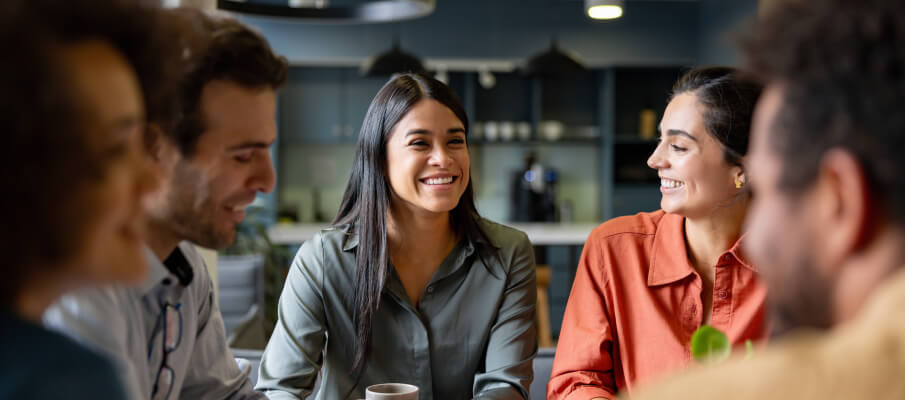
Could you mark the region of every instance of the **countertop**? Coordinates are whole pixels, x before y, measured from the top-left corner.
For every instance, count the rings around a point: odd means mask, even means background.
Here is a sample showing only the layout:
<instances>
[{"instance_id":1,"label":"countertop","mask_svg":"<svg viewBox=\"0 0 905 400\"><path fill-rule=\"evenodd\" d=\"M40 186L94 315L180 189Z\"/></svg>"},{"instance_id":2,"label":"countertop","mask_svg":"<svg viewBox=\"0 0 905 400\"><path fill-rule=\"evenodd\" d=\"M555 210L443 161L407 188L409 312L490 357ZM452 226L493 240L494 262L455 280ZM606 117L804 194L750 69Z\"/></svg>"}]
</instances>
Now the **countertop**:
<instances>
[{"instance_id":1,"label":"countertop","mask_svg":"<svg viewBox=\"0 0 905 400\"><path fill-rule=\"evenodd\" d=\"M525 232L534 245L582 245L592 231L600 223L504 223L506 225ZM320 230L327 227L327 223L302 223L300 224L277 224L269 229L269 235L274 244L299 244L311 238Z\"/></svg>"}]
</instances>

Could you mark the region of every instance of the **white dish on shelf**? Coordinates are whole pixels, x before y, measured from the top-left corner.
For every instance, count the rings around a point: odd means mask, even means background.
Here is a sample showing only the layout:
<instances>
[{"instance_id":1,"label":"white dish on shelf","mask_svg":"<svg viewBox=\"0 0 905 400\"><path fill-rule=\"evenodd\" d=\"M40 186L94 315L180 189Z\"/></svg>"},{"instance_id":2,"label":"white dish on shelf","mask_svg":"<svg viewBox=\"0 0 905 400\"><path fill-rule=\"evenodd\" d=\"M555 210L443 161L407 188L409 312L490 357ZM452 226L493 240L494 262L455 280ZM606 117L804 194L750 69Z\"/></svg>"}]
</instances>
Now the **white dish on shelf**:
<instances>
[{"instance_id":1,"label":"white dish on shelf","mask_svg":"<svg viewBox=\"0 0 905 400\"><path fill-rule=\"evenodd\" d=\"M470 132L468 132L472 139L480 139L483 137L484 133L484 123L479 121L478 122L474 122L471 126Z\"/></svg>"},{"instance_id":2,"label":"white dish on shelf","mask_svg":"<svg viewBox=\"0 0 905 400\"><path fill-rule=\"evenodd\" d=\"M553 120L547 120L545 121L541 121L539 125L539 131L543 136L546 140L553 141L559 140L563 135L565 129L563 123L559 121Z\"/></svg>"},{"instance_id":3,"label":"white dish on shelf","mask_svg":"<svg viewBox=\"0 0 905 400\"><path fill-rule=\"evenodd\" d=\"M495 121L486 121L484 124L484 136L486 140L490 141L494 141L498 139L500 132L498 123Z\"/></svg>"},{"instance_id":4,"label":"white dish on shelf","mask_svg":"<svg viewBox=\"0 0 905 400\"><path fill-rule=\"evenodd\" d=\"M520 140L531 140L531 124L525 121L521 121L516 124L516 129L517 135Z\"/></svg>"},{"instance_id":5,"label":"white dish on shelf","mask_svg":"<svg viewBox=\"0 0 905 400\"><path fill-rule=\"evenodd\" d=\"M515 125L512 121L501 121L499 125L499 135L501 140L506 141L510 141L514 139L516 130Z\"/></svg>"}]
</instances>

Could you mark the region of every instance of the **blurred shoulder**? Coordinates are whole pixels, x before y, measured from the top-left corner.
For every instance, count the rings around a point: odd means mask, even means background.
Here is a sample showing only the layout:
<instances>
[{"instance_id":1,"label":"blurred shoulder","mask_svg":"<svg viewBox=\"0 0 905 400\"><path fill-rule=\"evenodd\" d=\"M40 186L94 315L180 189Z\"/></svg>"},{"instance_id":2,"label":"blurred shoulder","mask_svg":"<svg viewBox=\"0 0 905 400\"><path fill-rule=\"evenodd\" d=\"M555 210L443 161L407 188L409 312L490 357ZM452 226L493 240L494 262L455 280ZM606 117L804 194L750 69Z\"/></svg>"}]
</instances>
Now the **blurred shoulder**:
<instances>
[{"instance_id":1,"label":"blurred shoulder","mask_svg":"<svg viewBox=\"0 0 905 400\"><path fill-rule=\"evenodd\" d=\"M2 373L0 379L0 398L66 398L70 399L99 398L124 399L123 389L112 363L101 355L83 346L72 339L54 331L27 323L18 323L14 321L5 327L3 336L7 345L1 346L4 350ZM13 347L29 349L26 357L13 356L16 351L6 352Z\"/></svg>"}]
</instances>

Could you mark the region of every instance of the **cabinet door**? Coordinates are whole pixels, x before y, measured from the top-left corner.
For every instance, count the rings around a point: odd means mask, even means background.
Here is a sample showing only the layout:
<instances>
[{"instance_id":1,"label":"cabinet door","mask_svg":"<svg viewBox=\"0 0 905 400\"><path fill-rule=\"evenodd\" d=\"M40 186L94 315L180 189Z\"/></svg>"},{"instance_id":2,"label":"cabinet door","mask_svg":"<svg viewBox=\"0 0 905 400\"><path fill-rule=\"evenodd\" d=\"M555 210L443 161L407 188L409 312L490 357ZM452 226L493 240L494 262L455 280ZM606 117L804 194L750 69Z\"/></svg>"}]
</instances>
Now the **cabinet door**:
<instances>
[{"instance_id":1,"label":"cabinet door","mask_svg":"<svg viewBox=\"0 0 905 400\"><path fill-rule=\"evenodd\" d=\"M615 120L614 124L615 136L639 136L640 111L646 108L652 108L655 112L655 118L658 123L666 107L672 86L682 74L682 68L673 67L640 68L621 67L615 69L614 94L615 98L614 111Z\"/></svg>"},{"instance_id":2,"label":"cabinet door","mask_svg":"<svg viewBox=\"0 0 905 400\"><path fill-rule=\"evenodd\" d=\"M280 130L282 139L289 143L334 143L342 141L342 86L343 70L335 68L309 68L295 67L290 70L288 83L280 92Z\"/></svg>"},{"instance_id":3,"label":"cabinet door","mask_svg":"<svg viewBox=\"0 0 905 400\"><path fill-rule=\"evenodd\" d=\"M372 100L387 81L389 77L361 77L357 68L349 68L344 71L345 77L343 87L343 102L344 106L342 112L342 141L354 142L357 141L363 120L369 106Z\"/></svg>"}]
</instances>

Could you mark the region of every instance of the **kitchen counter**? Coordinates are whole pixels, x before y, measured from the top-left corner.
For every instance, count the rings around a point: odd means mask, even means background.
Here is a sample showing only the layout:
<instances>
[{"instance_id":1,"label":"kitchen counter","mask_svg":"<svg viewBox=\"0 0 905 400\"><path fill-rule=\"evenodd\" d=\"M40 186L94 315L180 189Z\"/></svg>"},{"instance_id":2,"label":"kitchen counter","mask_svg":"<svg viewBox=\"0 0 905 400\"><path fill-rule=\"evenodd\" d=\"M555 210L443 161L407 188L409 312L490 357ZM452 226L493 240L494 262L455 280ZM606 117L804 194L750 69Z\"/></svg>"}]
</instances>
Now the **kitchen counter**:
<instances>
[{"instance_id":1,"label":"kitchen counter","mask_svg":"<svg viewBox=\"0 0 905 400\"><path fill-rule=\"evenodd\" d=\"M534 245L582 245L593 229L600 224L596 223L506 223L506 225L525 232ZM299 244L311 238L319 231L327 226L327 224L304 223L302 224L277 224L269 229L269 235L274 244Z\"/></svg>"}]
</instances>

